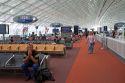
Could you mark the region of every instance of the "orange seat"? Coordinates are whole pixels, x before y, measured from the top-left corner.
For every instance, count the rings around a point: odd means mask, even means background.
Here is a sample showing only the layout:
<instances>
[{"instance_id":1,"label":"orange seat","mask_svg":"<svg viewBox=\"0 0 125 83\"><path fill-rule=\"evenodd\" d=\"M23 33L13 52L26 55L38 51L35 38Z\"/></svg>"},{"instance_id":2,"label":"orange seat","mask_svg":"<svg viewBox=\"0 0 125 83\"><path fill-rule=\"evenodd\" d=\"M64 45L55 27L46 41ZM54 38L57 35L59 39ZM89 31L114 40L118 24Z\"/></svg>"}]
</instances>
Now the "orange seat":
<instances>
[{"instance_id":1,"label":"orange seat","mask_svg":"<svg viewBox=\"0 0 125 83\"><path fill-rule=\"evenodd\" d=\"M45 44L33 44L33 49L37 51L41 52L45 51Z\"/></svg>"},{"instance_id":2,"label":"orange seat","mask_svg":"<svg viewBox=\"0 0 125 83\"><path fill-rule=\"evenodd\" d=\"M1 47L1 51L4 52L10 52L11 50L11 44L3 44Z\"/></svg>"},{"instance_id":3,"label":"orange seat","mask_svg":"<svg viewBox=\"0 0 125 83\"><path fill-rule=\"evenodd\" d=\"M52 44L46 44L46 48L45 51L53 52L54 50L54 45Z\"/></svg>"},{"instance_id":4,"label":"orange seat","mask_svg":"<svg viewBox=\"0 0 125 83\"><path fill-rule=\"evenodd\" d=\"M19 52L20 46L19 44L12 44L11 47L11 51L14 52Z\"/></svg>"},{"instance_id":5,"label":"orange seat","mask_svg":"<svg viewBox=\"0 0 125 83\"><path fill-rule=\"evenodd\" d=\"M65 47L64 46L63 44L56 44L55 46L55 50L53 51L62 51L63 52Z\"/></svg>"},{"instance_id":6,"label":"orange seat","mask_svg":"<svg viewBox=\"0 0 125 83\"><path fill-rule=\"evenodd\" d=\"M4 44L0 44L0 51L2 51L3 45Z\"/></svg>"},{"instance_id":7,"label":"orange seat","mask_svg":"<svg viewBox=\"0 0 125 83\"><path fill-rule=\"evenodd\" d=\"M19 44L18 48L19 46L19 52L26 52L27 50L27 46L29 45L25 44Z\"/></svg>"}]
</instances>

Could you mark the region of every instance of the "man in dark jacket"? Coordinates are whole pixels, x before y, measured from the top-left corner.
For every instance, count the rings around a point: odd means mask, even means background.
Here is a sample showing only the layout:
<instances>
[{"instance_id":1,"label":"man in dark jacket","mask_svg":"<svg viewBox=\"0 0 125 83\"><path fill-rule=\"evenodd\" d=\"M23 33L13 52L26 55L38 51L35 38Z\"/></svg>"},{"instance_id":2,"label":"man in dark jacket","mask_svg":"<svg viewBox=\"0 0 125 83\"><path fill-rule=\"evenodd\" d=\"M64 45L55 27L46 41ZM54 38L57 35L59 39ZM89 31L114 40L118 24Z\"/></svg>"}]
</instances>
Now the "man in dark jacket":
<instances>
[{"instance_id":1,"label":"man in dark jacket","mask_svg":"<svg viewBox=\"0 0 125 83\"><path fill-rule=\"evenodd\" d=\"M34 77L37 72L39 65L39 58L36 52L36 51L33 50L33 45L32 44L28 44L27 50L28 48L28 50L25 57L24 56L23 62L24 62L21 67L26 77L26 81L30 80L32 76ZM32 67L32 71L30 74L29 67Z\"/></svg>"}]
</instances>

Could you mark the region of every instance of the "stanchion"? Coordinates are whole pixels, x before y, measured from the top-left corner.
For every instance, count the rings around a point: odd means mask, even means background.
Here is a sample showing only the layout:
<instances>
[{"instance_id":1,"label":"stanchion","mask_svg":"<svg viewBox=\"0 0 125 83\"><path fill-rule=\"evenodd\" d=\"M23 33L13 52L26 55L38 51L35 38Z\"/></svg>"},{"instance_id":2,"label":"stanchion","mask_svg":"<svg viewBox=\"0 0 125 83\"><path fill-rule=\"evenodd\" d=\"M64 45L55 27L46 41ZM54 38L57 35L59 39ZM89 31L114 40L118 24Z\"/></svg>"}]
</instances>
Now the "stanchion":
<instances>
[{"instance_id":1,"label":"stanchion","mask_svg":"<svg viewBox=\"0 0 125 83\"><path fill-rule=\"evenodd\" d=\"M101 50L105 49L104 48L104 30L103 33L101 40L102 41Z\"/></svg>"}]
</instances>

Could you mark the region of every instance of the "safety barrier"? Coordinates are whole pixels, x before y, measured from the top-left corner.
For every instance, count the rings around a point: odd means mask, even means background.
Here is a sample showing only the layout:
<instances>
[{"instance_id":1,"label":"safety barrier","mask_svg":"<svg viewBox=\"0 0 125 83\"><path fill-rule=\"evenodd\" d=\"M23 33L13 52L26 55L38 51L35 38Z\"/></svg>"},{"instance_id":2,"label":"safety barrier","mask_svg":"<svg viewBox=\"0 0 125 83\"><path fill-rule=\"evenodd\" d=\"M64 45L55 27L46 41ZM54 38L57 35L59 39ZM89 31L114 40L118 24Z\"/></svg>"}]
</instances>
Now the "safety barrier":
<instances>
[{"instance_id":1,"label":"safety barrier","mask_svg":"<svg viewBox=\"0 0 125 83\"><path fill-rule=\"evenodd\" d=\"M104 45L102 46L108 48L118 55L123 59L125 59L125 40L121 39L120 39L109 37L104 36L104 37L98 34L96 35L96 39Z\"/></svg>"}]
</instances>

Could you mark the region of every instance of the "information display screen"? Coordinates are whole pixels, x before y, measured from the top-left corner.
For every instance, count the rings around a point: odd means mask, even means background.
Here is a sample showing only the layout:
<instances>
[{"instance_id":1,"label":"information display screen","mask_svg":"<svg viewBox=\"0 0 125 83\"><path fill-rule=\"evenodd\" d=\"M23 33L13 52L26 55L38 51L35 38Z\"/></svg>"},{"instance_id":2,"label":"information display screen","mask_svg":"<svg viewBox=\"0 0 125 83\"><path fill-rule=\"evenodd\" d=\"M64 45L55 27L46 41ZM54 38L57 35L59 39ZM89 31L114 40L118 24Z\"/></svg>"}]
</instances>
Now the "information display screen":
<instances>
[{"instance_id":1,"label":"information display screen","mask_svg":"<svg viewBox=\"0 0 125 83\"><path fill-rule=\"evenodd\" d=\"M61 27L61 32L64 33L71 33L72 32L71 27Z\"/></svg>"},{"instance_id":2,"label":"information display screen","mask_svg":"<svg viewBox=\"0 0 125 83\"><path fill-rule=\"evenodd\" d=\"M5 24L0 24L0 34L9 34L9 25Z\"/></svg>"},{"instance_id":3,"label":"information display screen","mask_svg":"<svg viewBox=\"0 0 125 83\"><path fill-rule=\"evenodd\" d=\"M53 33L59 33L59 29L53 29Z\"/></svg>"}]
</instances>

